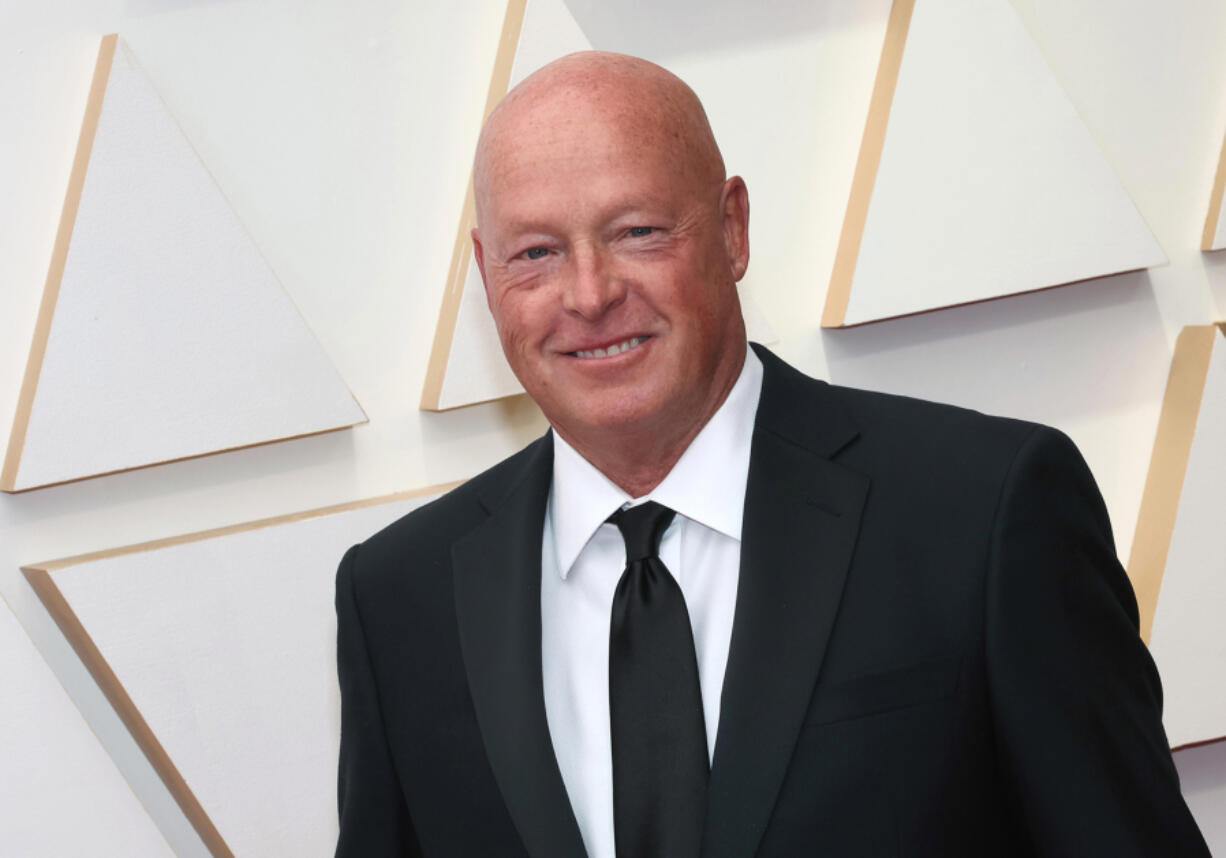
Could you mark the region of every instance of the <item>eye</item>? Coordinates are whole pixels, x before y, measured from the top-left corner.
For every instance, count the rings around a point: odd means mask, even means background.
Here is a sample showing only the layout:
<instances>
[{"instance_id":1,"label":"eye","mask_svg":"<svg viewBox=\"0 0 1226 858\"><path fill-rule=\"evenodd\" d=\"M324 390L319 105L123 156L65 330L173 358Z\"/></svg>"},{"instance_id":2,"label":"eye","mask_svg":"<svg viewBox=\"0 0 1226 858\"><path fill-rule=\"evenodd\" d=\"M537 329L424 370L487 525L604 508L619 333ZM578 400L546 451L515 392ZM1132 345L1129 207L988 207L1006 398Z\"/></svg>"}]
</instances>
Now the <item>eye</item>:
<instances>
[{"instance_id":1,"label":"eye","mask_svg":"<svg viewBox=\"0 0 1226 858\"><path fill-rule=\"evenodd\" d=\"M630 237L646 237L654 232L654 228L645 226L636 226L631 228L627 231Z\"/></svg>"},{"instance_id":2,"label":"eye","mask_svg":"<svg viewBox=\"0 0 1226 858\"><path fill-rule=\"evenodd\" d=\"M538 260L544 258L549 252L547 248L543 247L532 247L523 252L523 255L530 260Z\"/></svg>"}]
</instances>

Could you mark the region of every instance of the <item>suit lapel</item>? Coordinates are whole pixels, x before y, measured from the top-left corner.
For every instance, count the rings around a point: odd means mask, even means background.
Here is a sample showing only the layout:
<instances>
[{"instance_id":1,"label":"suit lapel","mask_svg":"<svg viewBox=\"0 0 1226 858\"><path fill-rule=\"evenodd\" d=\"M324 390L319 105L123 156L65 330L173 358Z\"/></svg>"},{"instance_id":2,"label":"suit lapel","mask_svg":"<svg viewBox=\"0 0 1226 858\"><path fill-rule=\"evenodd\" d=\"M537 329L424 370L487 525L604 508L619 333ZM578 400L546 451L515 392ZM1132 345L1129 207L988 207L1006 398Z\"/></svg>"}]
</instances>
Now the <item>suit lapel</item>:
<instances>
[{"instance_id":1,"label":"suit lapel","mask_svg":"<svg viewBox=\"0 0 1226 858\"><path fill-rule=\"evenodd\" d=\"M741 567L732 639L721 702L721 713L710 785L703 854L707 858L747 858L755 852L781 787L820 669L837 612L868 488L868 478L831 462L828 458L856 437L854 425L825 392L825 386L806 378L759 348L765 371L753 442L743 524Z\"/></svg>"},{"instance_id":2,"label":"suit lapel","mask_svg":"<svg viewBox=\"0 0 1226 858\"><path fill-rule=\"evenodd\" d=\"M453 546L456 608L466 673L487 755L506 804L529 854L535 858L585 858L584 847L554 754L545 714L541 659L540 586L543 517L552 473L552 442L548 435L529 452L527 465L509 487L500 487L483 501L491 516Z\"/></svg>"}]
</instances>

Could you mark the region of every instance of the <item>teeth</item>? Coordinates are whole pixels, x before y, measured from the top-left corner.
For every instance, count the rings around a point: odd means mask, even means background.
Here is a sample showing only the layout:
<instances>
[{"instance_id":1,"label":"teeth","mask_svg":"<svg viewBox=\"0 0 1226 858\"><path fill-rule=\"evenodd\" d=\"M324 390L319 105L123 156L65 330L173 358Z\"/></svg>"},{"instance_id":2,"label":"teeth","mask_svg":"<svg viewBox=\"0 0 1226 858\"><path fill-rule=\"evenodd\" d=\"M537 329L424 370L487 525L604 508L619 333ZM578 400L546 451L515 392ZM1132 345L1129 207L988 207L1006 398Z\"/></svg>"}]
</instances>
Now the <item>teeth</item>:
<instances>
[{"instance_id":1,"label":"teeth","mask_svg":"<svg viewBox=\"0 0 1226 858\"><path fill-rule=\"evenodd\" d=\"M607 348L599 348L592 350L582 350L571 353L577 357L586 359L595 358L601 358L616 355L632 349L640 345L648 338L644 336L630 339L621 343L610 346Z\"/></svg>"}]
</instances>

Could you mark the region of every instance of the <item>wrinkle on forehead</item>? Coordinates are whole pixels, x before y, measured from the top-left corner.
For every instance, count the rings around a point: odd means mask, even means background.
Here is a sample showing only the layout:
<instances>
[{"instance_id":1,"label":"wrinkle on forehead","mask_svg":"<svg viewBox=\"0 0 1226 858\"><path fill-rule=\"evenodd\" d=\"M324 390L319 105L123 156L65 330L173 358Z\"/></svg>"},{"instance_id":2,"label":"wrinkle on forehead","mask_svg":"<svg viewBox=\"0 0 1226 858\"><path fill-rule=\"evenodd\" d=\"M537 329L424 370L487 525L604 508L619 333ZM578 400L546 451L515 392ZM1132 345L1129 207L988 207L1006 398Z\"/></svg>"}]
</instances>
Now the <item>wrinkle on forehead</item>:
<instances>
[{"instance_id":1,"label":"wrinkle on forehead","mask_svg":"<svg viewBox=\"0 0 1226 858\"><path fill-rule=\"evenodd\" d=\"M474 182L479 224L502 170L512 167L529 141L576 141L577 147L589 153L602 135L614 133L623 142L633 143L700 187L710 187L725 180L724 164L700 100L684 82L658 65L626 55L592 51L565 56L533 73L508 93L487 119L479 140L474 166Z\"/></svg>"}]
</instances>

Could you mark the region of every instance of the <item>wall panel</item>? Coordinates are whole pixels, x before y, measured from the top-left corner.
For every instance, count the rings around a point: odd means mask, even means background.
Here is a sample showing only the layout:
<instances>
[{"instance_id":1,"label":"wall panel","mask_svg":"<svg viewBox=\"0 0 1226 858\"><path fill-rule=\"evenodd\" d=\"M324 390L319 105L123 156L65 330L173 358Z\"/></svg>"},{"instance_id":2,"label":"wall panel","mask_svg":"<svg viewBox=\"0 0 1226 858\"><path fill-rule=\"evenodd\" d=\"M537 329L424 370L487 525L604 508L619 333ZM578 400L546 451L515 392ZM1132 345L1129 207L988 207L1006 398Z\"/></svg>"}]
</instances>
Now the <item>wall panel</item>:
<instances>
[{"instance_id":1,"label":"wall panel","mask_svg":"<svg viewBox=\"0 0 1226 858\"><path fill-rule=\"evenodd\" d=\"M17 491L285 438L332 430L363 422L366 418L122 40L112 34L102 39L0 484L5 491Z\"/></svg>"},{"instance_id":2,"label":"wall panel","mask_svg":"<svg viewBox=\"0 0 1226 858\"><path fill-rule=\"evenodd\" d=\"M92 855L142 858L174 854L33 645L4 600L0 599L0 729L5 753L0 754L0 854L25 858L52 858L79 853L81 835L89 839Z\"/></svg>"},{"instance_id":3,"label":"wall panel","mask_svg":"<svg viewBox=\"0 0 1226 858\"><path fill-rule=\"evenodd\" d=\"M26 567L26 575L213 855L331 855L336 840L336 759L339 746L339 705L335 675L334 573L339 556L349 547L448 488L439 488L311 512Z\"/></svg>"},{"instance_id":4,"label":"wall panel","mask_svg":"<svg viewBox=\"0 0 1226 858\"><path fill-rule=\"evenodd\" d=\"M1166 258L1014 10L1003 0L898 0L893 8L822 322L827 327L853 325L988 299L1165 263Z\"/></svg>"}]
</instances>

